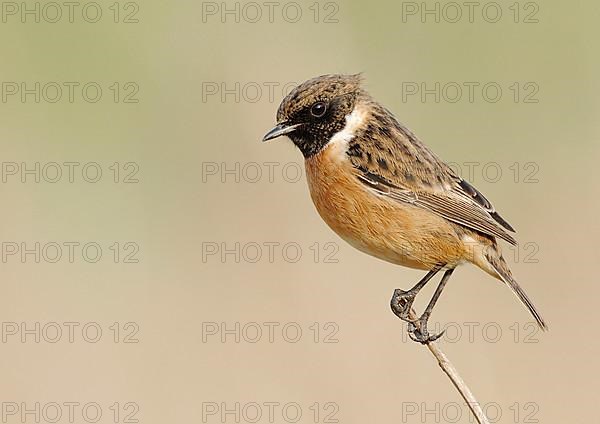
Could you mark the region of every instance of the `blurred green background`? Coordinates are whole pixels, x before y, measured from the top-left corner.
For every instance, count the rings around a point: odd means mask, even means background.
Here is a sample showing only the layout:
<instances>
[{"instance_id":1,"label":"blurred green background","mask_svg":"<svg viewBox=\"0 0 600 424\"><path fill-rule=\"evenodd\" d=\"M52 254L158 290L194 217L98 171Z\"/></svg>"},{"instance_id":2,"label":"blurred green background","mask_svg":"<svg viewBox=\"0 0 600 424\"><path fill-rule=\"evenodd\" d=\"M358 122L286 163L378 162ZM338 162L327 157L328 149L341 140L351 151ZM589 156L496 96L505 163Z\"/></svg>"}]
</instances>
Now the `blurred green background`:
<instances>
[{"instance_id":1,"label":"blurred green background","mask_svg":"<svg viewBox=\"0 0 600 424\"><path fill-rule=\"evenodd\" d=\"M236 422L235 412L221 417L222 410L240 408L239 422L270 422L264 402L276 402L274 422L472 422L465 407L426 349L406 340L405 327L388 311L392 289L411 287L423 273L384 263L348 247L321 222L308 196L301 155L287 139L263 145L260 138L274 123L277 106L291 85L325 73L364 73L367 89L444 159L454 164L517 229L520 248L504 252L516 276L550 323L549 334L535 332L526 311L506 288L472 266L459 269L431 319L449 327L442 345L495 422L582 422L595 413L600 373L596 362L600 349L593 327L600 317L595 269L599 259L598 162L600 158L599 31L600 6L595 2L478 2L471 20L463 3L459 20L449 2L249 2L97 2L102 14L97 23L87 2L79 3L70 22L66 6L59 21L46 2L38 3L39 16L23 14L24 3L3 3L0 30L2 101L0 105L3 209L0 314L2 325L0 399L5 410L15 402L19 409L4 422L21 422L23 405L98 402L103 413L99 422L126 422L127 413L141 422ZM97 163L103 173L97 183L86 182L79 171L54 183L41 170L51 162ZM53 242L98 243L103 258L90 264L78 248L73 259L47 260ZM99 342L86 341L78 329L71 343L64 322L93 323L103 331ZM47 246L46 256L11 254L11 247L32 246ZM93 104L80 89L88 82L102 90L102 97ZM486 99L481 89L486 83L503 91L497 102ZM64 334L53 344L48 323L58 323ZM303 415L295 421L293 408L283 414L282 405L297 402ZM259 421L253 421L252 402L263 406ZM29 174L22 171L34 168L40 162L39 183ZM77 83L71 103L65 83ZM53 103L55 86L63 87L62 97ZM470 102L465 83L477 87ZM137 182L123 182L132 171ZM422 308L433 287L418 302ZM124 343L130 333L138 343ZM453 89L464 89L458 101ZM79 411L75 422L87 422Z\"/></svg>"}]
</instances>

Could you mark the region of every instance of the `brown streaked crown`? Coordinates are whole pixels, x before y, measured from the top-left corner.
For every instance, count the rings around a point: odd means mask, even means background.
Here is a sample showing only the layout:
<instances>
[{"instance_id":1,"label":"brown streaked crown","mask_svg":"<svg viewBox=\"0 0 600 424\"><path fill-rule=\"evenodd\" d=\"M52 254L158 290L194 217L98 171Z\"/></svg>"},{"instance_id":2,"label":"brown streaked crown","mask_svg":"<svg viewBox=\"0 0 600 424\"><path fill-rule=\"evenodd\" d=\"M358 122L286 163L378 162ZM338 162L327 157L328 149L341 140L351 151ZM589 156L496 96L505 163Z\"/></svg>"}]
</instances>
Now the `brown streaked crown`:
<instances>
[{"instance_id":1,"label":"brown streaked crown","mask_svg":"<svg viewBox=\"0 0 600 424\"><path fill-rule=\"evenodd\" d=\"M289 126L298 125L296 129L287 135L301 151L306 159L317 153L325 146L335 133L343 129L346 123L345 116L352 112L357 98L361 92L360 86L361 80L360 74L354 75L324 75L309 80L299 85L286 96L278 108L277 119L278 124L284 123Z\"/></svg>"}]
</instances>

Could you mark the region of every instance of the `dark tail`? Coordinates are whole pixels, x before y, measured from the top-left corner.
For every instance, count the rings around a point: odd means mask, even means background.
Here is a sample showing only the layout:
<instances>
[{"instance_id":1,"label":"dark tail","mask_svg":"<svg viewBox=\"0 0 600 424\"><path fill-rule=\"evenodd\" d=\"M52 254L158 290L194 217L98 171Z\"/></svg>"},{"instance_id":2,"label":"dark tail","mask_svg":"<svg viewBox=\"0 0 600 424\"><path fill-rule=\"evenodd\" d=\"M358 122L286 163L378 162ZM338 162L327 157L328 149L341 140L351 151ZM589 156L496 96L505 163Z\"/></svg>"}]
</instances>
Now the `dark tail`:
<instances>
[{"instance_id":1,"label":"dark tail","mask_svg":"<svg viewBox=\"0 0 600 424\"><path fill-rule=\"evenodd\" d=\"M511 272L501 254L494 249L487 249L485 256L489 263L497 273L503 282L505 282L513 291L519 299L528 309L542 330L548 330L548 326L545 322L529 297L513 277Z\"/></svg>"}]
</instances>

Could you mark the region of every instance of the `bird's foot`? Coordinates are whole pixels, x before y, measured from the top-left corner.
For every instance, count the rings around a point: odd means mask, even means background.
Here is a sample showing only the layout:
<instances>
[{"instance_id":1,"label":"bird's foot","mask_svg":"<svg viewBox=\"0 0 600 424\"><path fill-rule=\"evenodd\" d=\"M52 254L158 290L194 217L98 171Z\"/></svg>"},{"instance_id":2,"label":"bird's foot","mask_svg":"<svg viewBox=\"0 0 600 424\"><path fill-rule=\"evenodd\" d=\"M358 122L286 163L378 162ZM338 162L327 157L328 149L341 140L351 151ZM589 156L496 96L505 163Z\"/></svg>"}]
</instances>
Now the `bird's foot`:
<instances>
[{"instance_id":1,"label":"bird's foot","mask_svg":"<svg viewBox=\"0 0 600 424\"><path fill-rule=\"evenodd\" d=\"M413 322L409 322L408 327L408 333L410 337L413 341L418 342L422 344L427 344L436 340L443 336L444 330L437 334L429 335L427 326L428 316L421 316L417 321ZM418 326L416 325L418 322Z\"/></svg>"},{"instance_id":2,"label":"bird's foot","mask_svg":"<svg viewBox=\"0 0 600 424\"><path fill-rule=\"evenodd\" d=\"M410 313L411 308L416 296L417 292L411 291L405 291L401 289L395 289L393 295L391 299L390 304L392 311L396 316L402 320L411 324Z\"/></svg>"}]
</instances>

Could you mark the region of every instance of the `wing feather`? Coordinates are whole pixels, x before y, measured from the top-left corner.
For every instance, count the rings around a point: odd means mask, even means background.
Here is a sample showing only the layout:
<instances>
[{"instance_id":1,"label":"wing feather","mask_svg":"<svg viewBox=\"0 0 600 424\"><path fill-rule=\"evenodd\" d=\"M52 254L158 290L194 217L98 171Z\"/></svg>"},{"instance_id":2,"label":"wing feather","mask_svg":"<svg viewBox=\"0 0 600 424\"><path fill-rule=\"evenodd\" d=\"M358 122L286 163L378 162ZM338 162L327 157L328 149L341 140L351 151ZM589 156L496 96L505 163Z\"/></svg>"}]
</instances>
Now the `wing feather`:
<instances>
[{"instance_id":1,"label":"wing feather","mask_svg":"<svg viewBox=\"0 0 600 424\"><path fill-rule=\"evenodd\" d=\"M348 157L353 166L360 181L376 192L396 201L412 204L430 211L456 224L487 235L500 238L514 245L517 241L507 232L515 230L495 210L490 201L472 185L455 174L453 170L432 152L411 132L396 120L391 113L377 104L373 104L372 116L365 128L350 141L347 152Z\"/></svg>"},{"instance_id":2,"label":"wing feather","mask_svg":"<svg viewBox=\"0 0 600 424\"><path fill-rule=\"evenodd\" d=\"M516 240L502 228L482 206L468 199L452 193L441 193L421 191L415 192L408 189L403 189L394 185L389 185L380 179L374 180L371 172L371 176L360 175L359 179L377 192L394 200L415 205L435 213L452 222L482 233L501 238L514 245L518 244Z\"/></svg>"}]
</instances>

